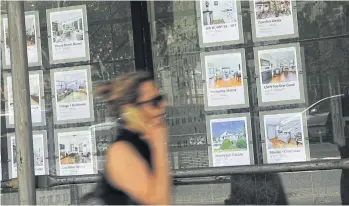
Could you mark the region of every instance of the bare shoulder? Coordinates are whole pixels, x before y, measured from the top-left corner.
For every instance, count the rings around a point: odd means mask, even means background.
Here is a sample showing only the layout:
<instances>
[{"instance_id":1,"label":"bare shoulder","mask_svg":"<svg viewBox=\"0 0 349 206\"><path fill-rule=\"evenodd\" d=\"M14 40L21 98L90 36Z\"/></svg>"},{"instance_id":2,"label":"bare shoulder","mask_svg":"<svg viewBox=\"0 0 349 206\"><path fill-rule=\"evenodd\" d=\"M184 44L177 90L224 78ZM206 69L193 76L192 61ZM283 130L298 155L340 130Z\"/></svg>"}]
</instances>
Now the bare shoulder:
<instances>
[{"instance_id":1,"label":"bare shoulder","mask_svg":"<svg viewBox=\"0 0 349 206\"><path fill-rule=\"evenodd\" d=\"M125 141L118 141L109 146L106 154L105 171L107 175L107 179L109 183L122 189L126 191L133 191L133 188L129 188L130 182L132 183L135 176L139 176L135 179L139 182L143 182L148 179L149 175L148 176L149 170L146 164L142 158L131 144Z\"/></svg>"},{"instance_id":2,"label":"bare shoulder","mask_svg":"<svg viewBox=\"0 0 349 206\"><path fill-rule=\"evenodd\" d=\"M113 157L113 159L116 158L120 159L119 158L123 159L124 156L128 156L130 153L134 153L135 151L134 147L129 143L125 141L120 141L118 142L112 143L108 148L106 155L109 156Z\"/></svg>"}]
</instances>

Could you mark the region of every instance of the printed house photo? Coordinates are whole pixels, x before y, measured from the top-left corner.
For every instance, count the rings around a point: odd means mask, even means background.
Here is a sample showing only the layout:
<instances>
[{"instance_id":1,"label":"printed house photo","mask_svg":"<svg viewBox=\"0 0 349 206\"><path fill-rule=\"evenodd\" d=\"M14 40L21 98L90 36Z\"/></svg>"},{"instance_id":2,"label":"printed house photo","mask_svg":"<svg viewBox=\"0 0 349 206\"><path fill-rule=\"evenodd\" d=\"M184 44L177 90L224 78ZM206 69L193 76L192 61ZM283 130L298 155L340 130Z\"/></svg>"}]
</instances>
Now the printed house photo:
<instances>
[{"instance_id":1,"label":"printed house photo","mask_svg":"<svg viewBox=\"0 0 349 206\"><path fill-rule=\"evenodd\" d=\"M32 52L36 53L36 48L37 50L36 43L36 35L35 20L35 16L33 15L28 15L30 16L25 16L26 33L26 37L27 47L28 53ZM6 17L6 20L4 22L4 32L6 40L6 48L10 49L9 48L9 44L10 44L9 40L8 25L8 20Z\"/></svg>"},{"instance_id":2,"label":"printed house photo","mask_svg":"<svg viewBox=\"0 0 349 206\"><path fill-rule=\"evenodd\" d=\"M275 18L283 16L290 16L291 14L291 7L290 0L257 0L259 1L255 1L255 9L256 17L258 20L271 18Z\"/></svg>"},{"instance_id":3,"label":"printed house photo","mask_svg":"<svg viewBox=\"0 0 349 206\"><path fill-rule=\"evenodd\" d=\"M56 86L56 90L57 102L62 103L69 103L85 101L88 99L87 94L86 87L87 83L86 78L86 73L84 72L72 72L64 73L62 72L63 75L59 75L59 76L60 77L55 80Z\"/></svg>"},{"instance_id":4,"label":"printed house photo","mask_svg":"<svg viewBox=\"0 0 349 206\"><path fill-rule=\"evenodd\" d=\"M43 142L42 138L34 138L33 136L33 143L34 159L34 165L37 166L43 166L44 164L44 151Z\"/></svg>"},{"instance_id":5,"label":"printed house photo","mask_svg":"<svg viewBox=\"0 0 349 206\"><path fill-rule=\"evenodd\" d=\"M28 56L28 61L31 62L37 62L38 60L38 50L36 38L37 36L36 31L35 20L35 16L33 15L27 15L26 17L25 15L26 33L27 50Z\"/></svg>"},{"instance_id":6,"label":"printed house photo","mask_svg":"<svg viewBox=\"0 0 349 206\"><path fill-rule=\"evenodd\" d=\"M44 152L43 143L41 138L36 138L34 135L33 137L33 143L34 161L34 165L37 166L43 166L44 162ZM17 167L16 150L16 144L15 139L12 139L12 144L13 154L12 152L13 158L13 163L14 167Z\"/></svg>"},{"instance_id":7,"label":"printed house photo","mask_svg":"<svg viewBox=\"0 0 349 206\"><path fill-rule=\"evenodd\" d=\"M215 56L213 57L215 58L210 58L208 61L208 74L209 88L213 89L216 88L220 88L239 87L243 85L242 78L242 70L241 65L238 58L230 60L226 57L222 56L221 57ZM227 58L229 63L227 63Z\"/></svg>"},{"instance_id":8,"label":"printed house photo","mask_svg":"<svg viewBox=\"0 0 349 206\"><path fill-rule=\"evenodd\" d=\"M91 156L92 152L91 151L91 140L87 137L79 136L73 135L75 136L68 136L60 137L59 140L59 147L60 161L61 165L74 164L92 163Z\"/></svg>"},{"instance_id":9,"label":"printed house photo","mask_svg":"<svg viewBox=\"0 0 349 206\"><path fill-rule=\"evenodd\" d=\"M5 25L5 20L2 22L4 22L3 27L4 25L4 33L5 37L6 45L5 45L8 50L10 46L9 44L10 44L9 40L9 36L8 29L7 20Z\"/></svg>"},{"instance_id":10,"label":"printed house photo","mask_svg":"<svg viewBox=\"0 0 349 206\"><path fill-rule=\"evenodd\" d=\"M14 167L17 167L17 163L16 150L16 143L14 137L11 141L12 149L12 163Z\"/></svg>"},{"instance_id":11,"label":"printed house photo","mask_svg":"<svg viewBox=\"0 0 349 206\"><path fill-rule=\"evenodd\" d=\"M28 77L30 78L30 95L31 105L39 105L40 103L40 86L37 78L35 77L38 75L36 75Z\"/></svg>"},{"instance_id":12,"label":"printed house photo","mask_svg":"<svg viewBox=\"0 0 349 206\"><path fill-rule=\"evenodd\" d=\"M52 41L55 43L68 43L76 41L80 41L84 40L84 36L83 31L84 33L83 25L82 14L81 10L74 10L72 11L61 12L59 15L51 15L52 37ZM57 14L56 11L55 14Z\"/></svg>"},{"instance_id":13,"label":"printed house photo","mask_svg":"<svg viewBox=\"0 0 349 206\"><path fill-rule=\"evenodd\" d=\"M212 145L215 153L216 152L226 152L243 151L247 151L246 128L245 121L243 120L236 120L238 121L216 122L211 123L212 139Z\"/></svg>"},{"instance_id":14,"label":"printed house photo","mask_svg":"<svg viewBox=\"0 0 349 206\"><path fill-rule=\"evenodd\" d=\"M274 51L276 52L264 53L259 55L260 67L262 82L262 84L270 84L286 82L293 82L297 81L297 75L296 56L294 51Z\"/></svg>"},{"instance_id":15,"label":"printed house photo","mask_svg":"<svg viewBox=\"0 0 349 206\"><path fill-rule=\"evenodd\" d=\"M284 115L280 116L280 115L269 116L265 118L265 127L267 139L267 143L268 149L289 148L297 148L303 146L303 142L302 125L300 116L296 116L291 114L292 115Z\"/></svg>"},{"instance_id":16,"label":"printed house photo","mask_svg":"<svg viewBox=\"0 0 349 206\"><path fill-rule=\"evenodd\" d=\"M11 107L13 106L13 95L12 90L13 92L12 87L12 78L13 77L9 76L7 78L7 98L8 106Z\"/></svg>"},{"instance_id":17,"label":"printed house photo","mask_svg":"<svg viewBox=\"0 0 349 206\"><path fill-rule=\"evenodd\" d=\"M26 16L25 20L26 30L26 37L27 47L31 47L36 45L36 38L35 21L35 17L31 15L32 16Z\"/></svg>"},{"instance_id":18,"label":"printed house photo","mask_svg":"<svg viewBox=\"0 0 349 206\"><path fill-rule=\"evenodd\" d=\"M224 1L218 0L220 1L207 0L209 1L203 1L202 6L202 13L204 26L222 24L234 23L237 22L236 6L234 1Z\"/></svg>"}]
</instances>

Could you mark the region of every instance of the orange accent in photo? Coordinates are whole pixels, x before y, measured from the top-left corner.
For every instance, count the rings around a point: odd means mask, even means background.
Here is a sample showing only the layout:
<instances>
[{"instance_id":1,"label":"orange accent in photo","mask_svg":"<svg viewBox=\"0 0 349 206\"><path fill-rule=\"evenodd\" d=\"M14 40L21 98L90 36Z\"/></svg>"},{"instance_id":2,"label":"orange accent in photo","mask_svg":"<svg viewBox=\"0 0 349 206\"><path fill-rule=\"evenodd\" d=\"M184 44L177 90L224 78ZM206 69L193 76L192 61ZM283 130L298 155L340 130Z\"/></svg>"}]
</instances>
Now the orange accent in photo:
<instances>
[{"instance_id":1,"label":"orange accent in photo","mask_svg":"<svg viewBox=\"0 0 349 206\"><path fill-rule=\"evenodd\" d=\"M230 67L216 68L215 70L211 69L209 75L210 76L209 81L210 88L223 88L238 87L243 86L243 82L241 69L240 68L240 63L237 68L239 69L231 69Z\"/></svg>"}]
</instances>

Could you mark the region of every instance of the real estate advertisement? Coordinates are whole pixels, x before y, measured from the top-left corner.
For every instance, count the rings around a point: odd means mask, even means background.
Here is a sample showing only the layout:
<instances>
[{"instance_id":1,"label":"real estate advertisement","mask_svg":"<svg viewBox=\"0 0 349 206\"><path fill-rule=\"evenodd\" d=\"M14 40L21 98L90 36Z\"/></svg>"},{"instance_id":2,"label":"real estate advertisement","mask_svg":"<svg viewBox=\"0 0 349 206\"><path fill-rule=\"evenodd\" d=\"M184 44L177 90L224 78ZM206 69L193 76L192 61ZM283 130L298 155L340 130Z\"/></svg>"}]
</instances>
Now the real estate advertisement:
<instances>
[{"instance_id":1,"label":"real estate advertisement","mask_svg":"<svg viewBox=\"0 0 349 206\"><path fill-rule=\"evenodd\" d=\"M302 112L297 112L293 113L283 112L285 113L274 114L270 114L266 113L261 116L263 124L260 126L264 128L264 132L262 135L265 142L265 146L264 150L266 154L266 162L269 163L301 162L303 161L307 161L309 157L307 154L309 150L308 145L305 138L308 132L303 128L306 128Z\"/></svg>"},{"instance_id":2,"label":"real estate advertisement","mask_svg":"<svg viewBox=\"0 0 349 206\"><path fill-rule=\"evenodd\" d=\"M204 66L203 64L204 72L203 70L206 84L205 93L205 102L206 110L215 109L215 108L220 109L219 107L234 108L241 108L245 107L248 103L247 87L247 83L244 78L246 74L245 71L244 58L244 54L243 49L239 51L233 51L229 53L216 52L214 53L204 53L203 58Z\"/></svg>"},{"instance_id":3,"label":"real estate advertisement","mask_svg":"<svg viewBox=\"0 0 349 206\"><path fill-rule=\"evenodd\" d=\"M40 38L39 19L38 21L39 16L38 12L26 12L25 15L26 37L28 62L28 66L40 66L42 62L41 53L41 42L39 36ZM2 18L2 29L4 46L3 49L4 49L3 54L3 63L4 68L9 69L11 66L11 60L9 42L8 24L8 20L7 15L3 15Z\"/></svg>"},{"instance_id":4,"label":"real estate advertisement","mask_svg":"<svg viewBox=\"0 0 349 206\"><path fill-rule=\"evenodd\" d=\"M252 24L254 36L254 41L273 39L278 39L289 38L298 36L298 30L297 15L293 8L295 6L295 2L291 0L253 0L253 3L251 5L251 10L253 11L252 20Z\"/></svg>"},{"instance_id":5,"label":"real estate advertisement","mask_svg":"<svg viewBox=\"0 0 349 206\"><path fill-rule=\"evenodd\" d=\"M232 42L241 43L243 42L241 14L239 14L241 9L239 1L233 0L225 0L221 1L209 0L202 1L198 2L200 9L200 24L201 36L201 40L203 44L224 43Z\"/></svg>"},{"instance_id":6,"label":"real estate advertisement","mask_svg":"<svg viewBox=\"0 0 349 206\"><path fill-rule=\"evenodd\" d=\"M30 71L29 74L30 97L31 105L31 112L32 122L33 126L41 126L46 124L45 117L45 113L44 109L45 107L44 99L40 97L44 97L43 84L43 76L42 71ZM12 78L10 75L5 75L6 95L5 94L7 101L6 109L8 113L7 118L7 127L12 128L14 127L14 111L13 107L14 107L13 101Z\"/></svg>"},{"instance_id":7,"label":"real estate advertisement","mask_svg":"<svg viewBox=\"0 0 349 206\"><path fill-rule=\"evenodd\" d=\"M91 87L91 81L90 70L89 66L78 66L80 67L57 69L51 70L52 90L53 88L54 97L53 101L54 103L54 107L55 123L59 124L60 123L66 124L67 122L71 123L75 122L92 121L94 118L92 98Z\"/></svg>"},{"instance_id":8,"label":"real estate advertisement","mask_svg":"<svg viewBox=\"0 0 349 206\"><path fill-rule=\"evenodd\" d=\"M239 117L212 118L208 117L209 125L209 134L211 145L211 161L213 167L230 166L246 165L250 165L253 160L253 155L249 154L254 152L249 143L250 133L248 132L250 127L247 117L242 116Z\"/></svg>"},{"instance_id":9,"label":"real estate advertisement","mask_svg":"<svg viewBox=\"0 0 349 206\"><path fill-rule=\"evenodd\" d=\"M87 128L81 128L77 129L63 130L56 131L56 136L57 150L59 158L57 165L57 175L62 176L78 175L95 174L96 172L96 161L95 152L96 148L94 136L91 129Z\"/></svg>"},{"instance_id":10,"label":"real estate advertisement","mask_svg":"<svg viewBox=\"0 0 349 206\"><path fill-rule=\"evenodd\" d=\"M50 33L49 43L50 55L50 63L64 63L78 61L86 61L90 59L89 52L89 40L88 42L86 7L84 4L79 6L68 7L56 9L51 9L47 10L47 17L48 29Z\"/></svg>"},{"instance_id":11,"label":"real estate advertisement","mask_svg":"<svg viewBox=\"0 0 349 206\"><path fill-rule=\"evenodd\" d=\"M255 49L256 65L257 72L259 75L259 90L261 98L260 103L276 103L284 101L289 101L297 102L304 101L304 97L303 84L302 78L300 77L299 72L301 69L301 64L298 46L286 46L284 47L278 46L278 48L274 48L270 47L266 49L262 47Z\"/></svg>"},{"instance_id":12,"label":"real estate advertisement","mask_svg":"<svg viewBox=\"0 0 349 206\"><path fill-rule=\"evenodd\" d=\"M34 157L35 175L45 175L47 171L46 172L47 163L45 160L45 149L46 147L44 143L46 142L45 137L43 133L33 133L33 147ZM10 171L11 177L9 178L17 178L17 165L16 146L15 135L13 134L9 134L10 141L11 139L10 145L12 149L9 149L12 159L11 160L11 173Z\"/></svg>"}]
</instances>

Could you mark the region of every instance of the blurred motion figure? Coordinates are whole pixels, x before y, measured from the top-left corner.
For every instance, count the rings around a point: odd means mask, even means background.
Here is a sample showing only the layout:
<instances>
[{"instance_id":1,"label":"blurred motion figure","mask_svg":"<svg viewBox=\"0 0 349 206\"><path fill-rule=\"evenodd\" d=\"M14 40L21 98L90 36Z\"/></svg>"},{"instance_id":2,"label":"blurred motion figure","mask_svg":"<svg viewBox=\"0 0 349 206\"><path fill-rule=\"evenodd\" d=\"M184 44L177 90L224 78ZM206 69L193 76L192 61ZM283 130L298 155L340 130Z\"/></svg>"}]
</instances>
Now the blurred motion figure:
<instances>
[{"instance_id":1,"label":"blurred motion figure","mask_svg":"<svg viewBox=\"0 0 349 206\"><path fill-rule=\"evenodd\" d=\"M145 205L149 204L154 205L167 205L171 204L172 189L172 182L170 176L170 169L168 159L168 151L167 144L168 138L167 127L165 124L165 111L167 103L161 94L151 75L147 73L134 72L125 74L117 77L115 81L98 87L96 92L100 95L109 103L111 115L117 118L119 123L119 128L116 140L110 145L106 153L105 160L105 171L102 180L98 185L93 195L107 205L125 205L130 204L134 205L141 204Z\"/></svg>"}]
</instances>

